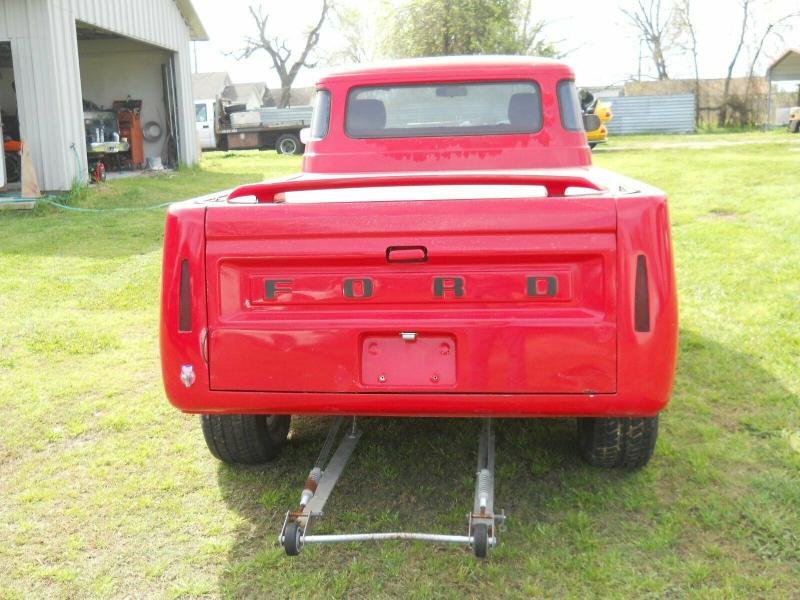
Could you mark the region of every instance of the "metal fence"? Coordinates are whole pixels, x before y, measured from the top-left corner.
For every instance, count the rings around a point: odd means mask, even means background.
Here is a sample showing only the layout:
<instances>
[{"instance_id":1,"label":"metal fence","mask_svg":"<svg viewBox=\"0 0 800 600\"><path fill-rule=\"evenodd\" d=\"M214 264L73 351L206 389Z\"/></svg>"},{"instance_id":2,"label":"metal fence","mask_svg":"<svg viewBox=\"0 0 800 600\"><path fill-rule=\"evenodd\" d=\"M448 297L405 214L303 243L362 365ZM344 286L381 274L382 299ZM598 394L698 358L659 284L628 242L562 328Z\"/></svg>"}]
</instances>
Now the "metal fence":
<instances>
[{"instance_id":1,"label":"metal fence","mask_svg":"<svg viewBox=\"0 0 800 600\"><path fill-rule=\"evenodd\" d=\"M606 124L610 134L661 133L686 133L695 131L695 97L692 93L682 95L658 96L636 96L618 97L611 99L613 119Z\"/></svg>"}]
</instances>

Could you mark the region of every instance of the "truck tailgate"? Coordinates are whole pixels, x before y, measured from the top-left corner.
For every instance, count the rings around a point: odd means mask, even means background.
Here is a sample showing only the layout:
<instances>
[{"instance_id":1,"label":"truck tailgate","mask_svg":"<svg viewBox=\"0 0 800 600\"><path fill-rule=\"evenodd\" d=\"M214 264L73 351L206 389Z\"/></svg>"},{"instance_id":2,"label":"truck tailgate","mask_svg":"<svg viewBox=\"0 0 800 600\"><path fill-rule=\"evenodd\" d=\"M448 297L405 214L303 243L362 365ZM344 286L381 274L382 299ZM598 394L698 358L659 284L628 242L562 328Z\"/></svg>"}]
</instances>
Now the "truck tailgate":
<instances>
[{"instance_id":1,"label":"truck tailgate","mask_svg":"<svg viewBox=\"0 0 800 600\"><path fill-rule=\"evenodd\" d=\"M616 389L616 212L613 198L581 197L238 205L210 206L206 215L206 250L208 325L207 351L211 389L234 391L341 393L413 391L486 394L533 393L613 393Z\"/></svg>"}]
</instances>

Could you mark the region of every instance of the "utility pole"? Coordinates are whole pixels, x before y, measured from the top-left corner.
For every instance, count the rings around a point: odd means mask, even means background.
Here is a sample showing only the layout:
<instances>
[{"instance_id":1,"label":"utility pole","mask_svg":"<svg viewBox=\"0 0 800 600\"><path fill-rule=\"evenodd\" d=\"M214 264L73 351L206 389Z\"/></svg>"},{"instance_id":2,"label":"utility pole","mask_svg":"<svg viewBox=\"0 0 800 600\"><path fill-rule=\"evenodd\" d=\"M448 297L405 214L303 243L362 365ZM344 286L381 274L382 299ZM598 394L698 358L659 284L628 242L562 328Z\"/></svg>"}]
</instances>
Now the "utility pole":
<instances>
[{"instance_id":1,"label":"utility pole","mask_svg":"<svg viewBox=\"0 0 800 600\"><path fill-rule=\"evenodd\" d=\"M639 45L638 66L638 70L637 81L641 82L642 72L642 45L643 39L641 36L639 39Z\"/></svg>"}]
</instances>

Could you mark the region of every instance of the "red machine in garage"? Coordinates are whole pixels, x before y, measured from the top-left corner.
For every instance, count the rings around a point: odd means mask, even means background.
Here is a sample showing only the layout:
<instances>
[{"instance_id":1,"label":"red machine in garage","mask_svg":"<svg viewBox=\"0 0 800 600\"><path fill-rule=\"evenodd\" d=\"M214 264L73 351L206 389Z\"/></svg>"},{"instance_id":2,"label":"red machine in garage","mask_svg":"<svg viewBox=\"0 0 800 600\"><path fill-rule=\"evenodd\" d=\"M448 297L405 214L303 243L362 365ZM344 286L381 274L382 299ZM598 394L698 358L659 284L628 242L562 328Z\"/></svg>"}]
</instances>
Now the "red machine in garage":
<instances>
[{"instance_id":1,"label":"red machine in garage","mask_svg":"<svg viewBox=\"0 0 800 600\"><path fill-rule=\"evenodd\" d=\"M128 142L129 146L129 155L126 159L129 166L135 168L142 168L145 162L141 118L141 113L142 101L129 99L122 101L113 101L113 108L117 115L120 137Z\"/></svg>"},{"instance_id":2,"label":"red machine in garage","mask_svg":"<svg viewBox=\"0 0 800 600\"><path fill-rule=\"evenodd\" d=\"M666 197L662 191L593 167L571 69L559 62L524 57L405 60L392 67L361 67L320 80L301 175L239 188L217 201L174 204L167 215L164 248L161 330L162 369L167 396L181 410L200 414L207 443L214 456L229 462L262 462L275 456L285 441L291 414L351 416L577 417L581 454L595 466L635 468L648 462L656 441L658 412L668 403L676 358L677 311ZM496 526L503 516L493 511L493 436L487 419L481 438L474 505L465 536L408 533L315 535L310 531L359 436L354 423L329 463L337 420L303 491L299 509L288 512L279 538L290 555L306 544L372 539L419 539L470 544L481 557L497 542Z\"/></svg>"}]
</instances>

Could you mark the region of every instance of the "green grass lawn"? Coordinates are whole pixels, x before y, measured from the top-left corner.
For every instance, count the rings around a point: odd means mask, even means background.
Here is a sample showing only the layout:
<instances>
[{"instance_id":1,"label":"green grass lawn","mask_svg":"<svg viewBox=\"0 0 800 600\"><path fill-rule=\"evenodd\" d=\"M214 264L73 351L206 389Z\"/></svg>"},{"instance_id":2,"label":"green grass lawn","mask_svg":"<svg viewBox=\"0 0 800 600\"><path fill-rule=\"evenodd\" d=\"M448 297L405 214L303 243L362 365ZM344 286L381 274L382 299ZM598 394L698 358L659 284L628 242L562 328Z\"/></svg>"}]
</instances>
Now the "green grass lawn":
<instances>
[{"instance_id":1,"label":"green grass lawn","mask_svg":"<svg viewBox=\"0 0 800 600\"><path fill-rule=\"evenodd\" d=\"M163 397L158 359L157 324L162 210L121 213L70 213L49 207L0 214L0 597L186 597L209 596L290 598L473 597L797 597L800 574L800 144L788 135L744 134L724 138L754 143L695 148L655 147L674 138L615 139L596 153L596 163L669 191L680 299L681 348L673 400L664 415L655 457L647 468L630 475L588 468L576 457L573 421L502 421L498 423L496 505L510 513L508 527L488 561L477 562L467 549L411 543L309 547L297 559L287 559L275 541L285 510L294 504L326 431L325 419L295 419L289 445L277 461L265 468L230 468L215 461L206 450L196 417L179 414ZM367 419L362 441L330 502L319 532L399 530L462 532L471 503L478 421ZM71 196L70 204L87 207L149 206L297 170L300 160L268 153L207 154L199 168L158 176L121 180ZM693 136L689 141L718 140L720 136Z\"/></svg>"}]
</instances>

